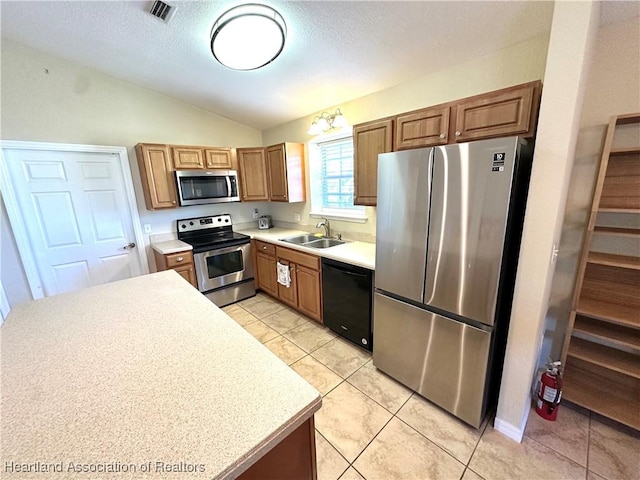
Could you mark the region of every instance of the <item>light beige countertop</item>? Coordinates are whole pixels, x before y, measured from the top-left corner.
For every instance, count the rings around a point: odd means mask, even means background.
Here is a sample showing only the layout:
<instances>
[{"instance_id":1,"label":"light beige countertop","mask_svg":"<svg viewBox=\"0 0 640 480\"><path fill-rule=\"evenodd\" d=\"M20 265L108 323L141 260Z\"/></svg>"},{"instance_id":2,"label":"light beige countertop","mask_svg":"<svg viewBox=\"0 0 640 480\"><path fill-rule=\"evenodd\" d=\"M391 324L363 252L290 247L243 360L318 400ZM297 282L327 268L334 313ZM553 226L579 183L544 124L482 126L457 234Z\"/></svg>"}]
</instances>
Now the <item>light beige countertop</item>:
<instances>
[{"instance_id":1,"label":"light beige countertop","mask_svg":"<svg viewBox=\"0 0 640 480\"><path fill-rule=\"evenodd\" d=\"M318 410L322 401L317 391L175 272L170 270L17 305L12 310L1 329L2 438L1 449L2 478L55 480L71 478L128 479L200 478L204 479L235 478ZM7 473L7 462L31 468L31 473ZM110 469L103 473L69 473L69 467ZM62 473L42 472L44 464L62 465ZM166 472L167 465L179 472ZM148 465L152 473L143 473Z\"/></svg>"},{"instance_id":2,"label":"light beige countertop","mask_svg":"<svg viewBox=\"0 0 640 480\"><path fill-rule=\"evenodd\" d=\"M193 249L192 245L182 241L178 240L168 240L164 241L151 243L151 247L160 254L165 255Z\"/></svg>"},{"instance_id":3,"label":"light beige countertop","mask_svg":"<svg viewBox=\"0 0 640 480\"><path fill-rule=\"evenodd\" d=\"M250 236L255 239L262 240L296 250L298 250L339 261L359 266L373 270L375 269L375 244L348 240L344 244L322 249L313 248L297 245L279 240L291 236L310 233L306 231L293 230L275 227L270 229L258 229L238 230L238 233L242 233Z\"/></svg>"}]
</instances>

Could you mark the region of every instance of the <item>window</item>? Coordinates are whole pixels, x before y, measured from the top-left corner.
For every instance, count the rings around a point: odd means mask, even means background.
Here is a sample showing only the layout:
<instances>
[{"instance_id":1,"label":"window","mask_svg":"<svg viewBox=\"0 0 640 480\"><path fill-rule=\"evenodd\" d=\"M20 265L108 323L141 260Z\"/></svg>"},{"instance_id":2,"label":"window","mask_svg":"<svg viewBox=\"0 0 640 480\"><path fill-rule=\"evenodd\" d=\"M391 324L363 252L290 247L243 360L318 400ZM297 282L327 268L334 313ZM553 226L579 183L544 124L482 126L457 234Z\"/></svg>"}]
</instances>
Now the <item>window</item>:
<instances>
[{"instance_id":1,"label":"window","mask_svg":"<svg viewBox=\"0 0 640 480\"><path fill-rule=\"evenodd\" d=\"M312 214L348 218L361 221L365 219L365 210L363 206L357 206L353 204L355 191L354 184L354 172L353 143L351 134L341 134L323 137L311 142L309 147L310 157Z\"/></svg>"}]
</instances>

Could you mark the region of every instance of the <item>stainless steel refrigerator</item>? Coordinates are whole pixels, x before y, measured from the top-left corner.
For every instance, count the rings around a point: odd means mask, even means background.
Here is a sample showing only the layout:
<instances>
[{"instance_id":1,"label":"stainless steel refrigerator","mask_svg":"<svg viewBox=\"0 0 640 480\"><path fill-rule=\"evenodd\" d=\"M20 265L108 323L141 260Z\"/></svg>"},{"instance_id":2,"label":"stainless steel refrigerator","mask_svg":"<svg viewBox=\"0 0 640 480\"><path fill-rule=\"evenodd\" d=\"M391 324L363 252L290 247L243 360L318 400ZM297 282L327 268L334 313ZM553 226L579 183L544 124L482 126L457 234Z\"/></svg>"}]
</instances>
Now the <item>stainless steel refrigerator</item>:
<instances>
[{"instance_id":1,"label":"stainless steel refrigerator","mask_svg":"<svg viewBox=\"0 0 640 480\"><path fill-rule=\"evenodd\" d=\"M531 162L531 147L518 136L384 154L379 155L375 278L373 363L377 367L469 424L478 428L497 394L504 355Z\"/></svg>"}]
</instances>

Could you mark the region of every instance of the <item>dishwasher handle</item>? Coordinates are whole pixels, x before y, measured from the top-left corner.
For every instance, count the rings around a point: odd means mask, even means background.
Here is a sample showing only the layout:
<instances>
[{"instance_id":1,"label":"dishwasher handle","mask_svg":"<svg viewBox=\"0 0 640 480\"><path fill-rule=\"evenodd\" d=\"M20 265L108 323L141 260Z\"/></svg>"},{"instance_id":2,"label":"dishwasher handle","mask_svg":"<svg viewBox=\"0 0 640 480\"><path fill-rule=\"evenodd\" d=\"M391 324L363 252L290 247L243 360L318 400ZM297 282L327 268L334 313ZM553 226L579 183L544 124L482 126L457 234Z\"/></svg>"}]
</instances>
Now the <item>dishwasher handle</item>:
<instances>
[{"instance_id":1,"label":"dishwasher handle","mask_svg":"<svg viewBox=\"0 0 640 480\"><path fill-rule=\"evenodd\" d=\"M362 267L345 264L341 262L334 261L323 259L322 262L322 269L334 270L333 271L341 274L345 274L362 278L368 278L372 275L371 271Z\"/></svg>"},{"instance_id":2,"label":"dishwasher handle","mask_svg":"<svg viewBox=\"0 0 640 480\"><path fill-rule=\"evenodd\" d=\"M365 278L369 275L351 271L346 269L336 268L338 267L330 266L325 264L323 267L332 270L334 270L343 274L360 277Z\"/></svg>"}]
</instances>

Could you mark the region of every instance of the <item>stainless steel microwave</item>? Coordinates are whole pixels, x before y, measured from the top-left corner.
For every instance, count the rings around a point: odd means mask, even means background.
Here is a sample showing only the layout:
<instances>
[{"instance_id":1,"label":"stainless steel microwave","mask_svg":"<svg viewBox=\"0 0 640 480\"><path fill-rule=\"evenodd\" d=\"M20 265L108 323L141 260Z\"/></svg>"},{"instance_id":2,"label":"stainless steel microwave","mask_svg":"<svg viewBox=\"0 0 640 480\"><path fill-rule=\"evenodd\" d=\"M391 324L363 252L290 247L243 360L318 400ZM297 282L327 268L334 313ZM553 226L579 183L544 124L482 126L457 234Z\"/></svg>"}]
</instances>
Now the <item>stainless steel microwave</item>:
<instances>
[{"instance_id":1,"label":"stainless steel microwave","mask_svg":"<svg viewBox=\"0 0 640 480\"><path fill-rule=\"evenodd\" d=\"M237 171L233 170L181 170L175 172L179 204L181 206L187 206L216 203L235 202L240 201L237 177Z\"/></svg>"}]
</instances>

